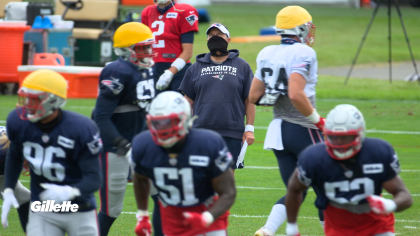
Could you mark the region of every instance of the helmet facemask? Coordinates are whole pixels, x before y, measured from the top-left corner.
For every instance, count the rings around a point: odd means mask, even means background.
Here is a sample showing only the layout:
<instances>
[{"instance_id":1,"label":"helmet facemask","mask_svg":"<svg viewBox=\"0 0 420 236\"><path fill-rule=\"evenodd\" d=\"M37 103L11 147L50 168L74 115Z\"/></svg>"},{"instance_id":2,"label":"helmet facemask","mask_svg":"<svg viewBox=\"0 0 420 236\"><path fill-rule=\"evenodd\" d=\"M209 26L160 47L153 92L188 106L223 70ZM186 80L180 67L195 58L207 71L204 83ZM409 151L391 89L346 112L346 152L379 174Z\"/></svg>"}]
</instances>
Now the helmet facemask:
<instances>
[{"instance_id":1,"label":"helmet facemask","mask_svg":"<svg viewBox=\"0 0 420 236\"><path fill-rule=\"evenodd\" d=\"M338 132L327 130L329 131L324 131L325 139L325 145L326 143L328 153L335 159L340 160L345 160L350 158L357 154L360 151L362 144L363 131L360 129L358 130L353 130L345 132Z\"/></svg>"},{"instance_id":2,"label":"helmet facemask","mask_svg":"<svg viewBox=\"0 0 420 236\"><path fill-rule=\"evenodd\" d=\"M52 114L55 110L64 106L66 102L66 100L54 94L46 92L30 89L23 87L18 91L18 105L17 103L19 117L23 120L28 120L35 123L44 118Z\"/></svg>"},{"instance_id":3,"label":"helmet facemask","mask_svg":"<svg viewBox=\"0 0 420 236\"><path fill-rule=\"evenodd\" d=\"M153 50L152 44L153 46L154 42L155 41L150 41L146 42L143 42L135 44L129 47L121 48L114 48L116 54L123 57L123 58L131 63L135 64L137 66L141 69L146 69L151 68L154 64L153 57L157 56L156 55L156 54Z\"/></svg>"},{"instance_id":4,"label":"helmet facemask","mask_svg":"<svg viewBox=\"0 0 420 236\"><path fill-rule=\"evenodd\" d=\"M177 114L173 113L167 116L155 116L147 115L147 121L149 129L156 144L165 148L169 148L176 144L180 140L188 134L190 126L188 124L188 115L185 113L181 113Z\"/></svg>"},{"instance_id":5,"label":"helmet facemask","mask_svg":"<svg viewBox=\"0 0 420 236\"><path fill-rule=\"evenodd\" d=\"M277 34L281 36L284 35L294 35L298 37L302 43L303 43L311 47L312 47L315 41L315 35L316 27L312 22L312 20L301 25L291 29L282 29L275 27L276 31Z\"/></svg>"},{"instance_id":6,"label":"helmet facemask","mask_svg":"<svg viewBox=\"0 0 420 236\"><path fill-rule=\"evenodd\" d=\"M327 116L325 126L323 132L325 136L325 143L327 151L333 159L340 160L346 160L356 155L361 149L365 134L365 121L362 114L355 106L347 104L341 104L343 105L338 105L332 110L331 110Z\"/></svg>"},{"instance_id":7,"label":"helmet facemask","mask_svg":"<svg viewBox=\"0 0 420 236\"><path fill-rule=\"evenodd\" d=\"M165 3L170 2L173 0L154 0L154 3L161 4L167 4Z\"/></svg>"}]
</instances>

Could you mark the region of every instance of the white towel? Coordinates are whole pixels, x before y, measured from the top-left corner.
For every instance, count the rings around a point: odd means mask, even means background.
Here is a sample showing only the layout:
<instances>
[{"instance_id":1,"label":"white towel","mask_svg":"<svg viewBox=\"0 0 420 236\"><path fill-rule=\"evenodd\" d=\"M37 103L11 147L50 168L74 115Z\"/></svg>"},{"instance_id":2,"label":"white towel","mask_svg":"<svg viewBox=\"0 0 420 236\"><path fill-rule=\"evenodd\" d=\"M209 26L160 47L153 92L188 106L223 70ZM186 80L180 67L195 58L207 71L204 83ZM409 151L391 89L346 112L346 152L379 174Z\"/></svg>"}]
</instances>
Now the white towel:
<instances>
[{"instance_id":1,"label":"white towel","mask_svg":"<svg viewBox=\"0 0 420 236\"><path fill-rule=\"evenodd\" d=\"M239 166L244 160L245 155L247 148L248 144L246 140L245 140L242 146L240 153L238 157L238 158L236 165L238 169L239 167Z\"/></svg>"},{"instance_id":2,"label":"white towel","mask_svg":"<svg viewBox=\"0 0 420 236\"><path fill-rule=\"evenodd\" d=\"M281 131L282 119L276 119L272 120L268 128L265 139L264 145L264 149L266 150L270 150L274 149L279 150L283 150L284 148L282 140L282 133Z\"/></svg>"}]
</instances>

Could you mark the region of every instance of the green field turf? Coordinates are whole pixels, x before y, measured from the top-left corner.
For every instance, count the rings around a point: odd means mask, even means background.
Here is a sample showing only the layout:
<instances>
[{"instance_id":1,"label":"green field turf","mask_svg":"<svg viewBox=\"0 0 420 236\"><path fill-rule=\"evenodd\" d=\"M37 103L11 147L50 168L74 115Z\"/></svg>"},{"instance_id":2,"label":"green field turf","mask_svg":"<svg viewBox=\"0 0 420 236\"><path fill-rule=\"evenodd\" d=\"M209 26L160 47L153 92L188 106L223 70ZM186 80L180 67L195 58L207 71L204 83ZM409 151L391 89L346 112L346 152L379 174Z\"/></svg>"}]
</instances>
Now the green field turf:
<instances>
[{"instance_id":1,"label":"green field turf","mask_svg":"<svg viewBox=\"0 0 420 236\"><path fill-rule=\"evenodd\" d=\"M413 196L414 204L409 210L396 214L396 231L399 235L420 236L420 187L418 183L420 179L420 84L396 81L389 85L387 81L351 79L347 87L343 85L344 77L320 76L317 88L317 104L320 115L324 116L337 104L348 103L356 106L363 112L367 125L367 136L385 139L393 145L398 154L403 171L401 175ZM272 119L271 108L258 107L255 124L255 144L249 147L245 159L246 168L235 172L237 197L230 215L229 236L252 235L259 228L264 225L273 204L286 193L285 187L281 180L274 154L270 151L263 150L266 128ZM317 28L315 48L317 52L320 67L350 64L373 10L326 7L306 7L312 15ZM257 35L259 28L274 24L274 17L282 6L238 5L215 5L208 8L212 20L218 20L227 25L233 36ZM387 33L386 8L381 8L360 57L360 62L383 62L387 60ZM129 185L126 193L123 212L111 229L110 235L134 235L136 205L132 185ZM317 212L313 204L316 195L311 190L301 208L298 222L302 235L324 235L317 218ZM404 22L408 30L415 57L420 59L420 32L417 27L420 23L420 11L416 9L403 8ZM396 17L393 21L394 53L394 60L401 61L410 59L398 19ZM233 44L229 47L240 49L242 57L246 59L254 70L257 53L269 43ZM95 104L95 99L69 99L65 109L76 111L88 117ZM0 96L0 125L4 125L7 115L13 108L17 100L17 96ZM22 235L16 211L12 209L9 219L10 228L6 229L0 228L0 236L11 235ZM204 33L208 25L200 24L200 32L196 37L194 54L207 52ZM24 185L29 187L29 177L21 177ZM277 232L278 236L285 233L284 224Z\"/></svg>"}]
</instances>

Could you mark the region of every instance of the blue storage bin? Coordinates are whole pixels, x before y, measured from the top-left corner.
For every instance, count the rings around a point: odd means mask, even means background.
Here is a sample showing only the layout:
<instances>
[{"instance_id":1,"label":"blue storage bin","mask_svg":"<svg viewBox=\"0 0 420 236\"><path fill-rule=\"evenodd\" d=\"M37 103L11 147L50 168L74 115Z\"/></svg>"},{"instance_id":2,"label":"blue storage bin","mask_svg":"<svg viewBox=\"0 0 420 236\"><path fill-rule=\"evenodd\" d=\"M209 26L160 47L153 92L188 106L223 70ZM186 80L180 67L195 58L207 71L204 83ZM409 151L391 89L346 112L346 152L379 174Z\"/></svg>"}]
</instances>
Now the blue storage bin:
<instances>
[{"instance_id":1,"label":"blue storage bin","mask_svg":"<svg viewBox=\"0 0 420 236\"><path fill-rule=\"evenodd\" d=\"M276 32L275 28L272 26L268 27L265 27L260 29L260 35L275 35L276 33Z\"/></svg>"}]
</instances>

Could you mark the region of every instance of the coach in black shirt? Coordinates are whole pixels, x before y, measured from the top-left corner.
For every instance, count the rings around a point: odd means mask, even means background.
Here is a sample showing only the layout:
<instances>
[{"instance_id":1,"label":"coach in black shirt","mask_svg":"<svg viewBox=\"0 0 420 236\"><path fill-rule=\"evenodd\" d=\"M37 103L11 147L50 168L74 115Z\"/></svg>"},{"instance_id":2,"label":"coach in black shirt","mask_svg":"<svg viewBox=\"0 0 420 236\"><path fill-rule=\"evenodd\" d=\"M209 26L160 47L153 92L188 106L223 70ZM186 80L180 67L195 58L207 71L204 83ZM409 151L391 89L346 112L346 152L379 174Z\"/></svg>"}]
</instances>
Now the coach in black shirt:
<instances>
[{"instance_id":1,"label":"coach in black shirt","mask_svg":"<svg viewBox=\"0 0 420 236\"><path fill-rule=\"evenodd\" d=\"M219 133L224 139L234 159L232 169L243 168L244 163L236 164L242 144L245 139L250 146L254 141L254 129L253 125L255 116L255 105L248 102L248 95L253 77L253 73L248 63L239 57L239 50L226 50L231 39L228 29L223 25L218 23L214 23L206 30L208 45L210 52L205 54L201 54L196 57L196 62L188 69L179 89L185 96L191 104L193 108L193 114L199 116L192 127L210 129ZM246 127L244 124L244 116L246 119Z\"/></svg>"}]
</instances>

